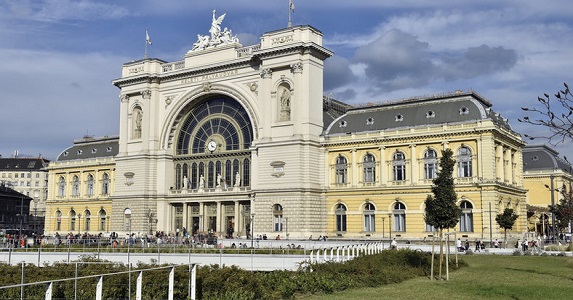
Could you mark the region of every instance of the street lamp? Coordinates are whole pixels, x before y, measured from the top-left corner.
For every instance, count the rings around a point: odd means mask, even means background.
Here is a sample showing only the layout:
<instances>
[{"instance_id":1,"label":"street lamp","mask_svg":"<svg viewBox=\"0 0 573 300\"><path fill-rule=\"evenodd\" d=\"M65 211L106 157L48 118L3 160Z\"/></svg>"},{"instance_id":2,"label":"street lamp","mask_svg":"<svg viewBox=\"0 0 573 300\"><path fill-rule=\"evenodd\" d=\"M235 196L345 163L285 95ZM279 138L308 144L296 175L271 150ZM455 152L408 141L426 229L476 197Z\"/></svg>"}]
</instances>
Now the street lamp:
<instances>
[{"instance_id":1,"label":"street lamp","mask_svg":"<svg viewBox=\"0 0 573 300\"><path fill-rule=\"evenodd\" d=\"M35 235L38 235L37 228L37 207L39 200L39 193L37 190L34 194L34 200L33 198L34 204L34 231Z\"/></svg>"},{"instance_id":2,"label":"street lamp","mask_svg":"<svg viewBox=\"0 0 573 300\"><path fill-rule=\"evenodd\" d=\"M382 239L384 239L385 231L385 227L384 229L385 223L385 217L382 217L382 230L383 228L382 232L383 230L382 235Z\"/></svg>"},{"instance_id":3,"label":"street lamp","mask_svg":"<svg viewBox=\"0 0 573 300\"><path fill-rule=\"evenodd\" d=\"M554 209L555 205L554 192L556 191L554 187L554 176L552 173L550 176L550 182L551 186L549 188L549 186L545 184L545 187L549 189L551 193L551 209ZM553 212L551 212L552 220L552 235L551 239L553 243L556 235L555 220L555 213Z\"/></svg>"},{"instance_id":4,"label":"street lamp","mask_svg":"<svg viewBox=\"0 0 573 300\"><path fill-rule=\"evenodd\" d=\"M251 248L253 248L253 244L254 230L254 221L255 215L253 212L251 215L251 220L250 218L251 224Z\"/></svg>"},{"instance_id":5,"label":"street lamp","mask_svg":"<svg viewBox=\"0 0 573 300\"><path fill-rule=\"evenodd\" d=\"M82 234L81 233L80 230L81 232L81 215L82 217L81 213L78 213L78 235Z\"/></svg>"}]
</instances>

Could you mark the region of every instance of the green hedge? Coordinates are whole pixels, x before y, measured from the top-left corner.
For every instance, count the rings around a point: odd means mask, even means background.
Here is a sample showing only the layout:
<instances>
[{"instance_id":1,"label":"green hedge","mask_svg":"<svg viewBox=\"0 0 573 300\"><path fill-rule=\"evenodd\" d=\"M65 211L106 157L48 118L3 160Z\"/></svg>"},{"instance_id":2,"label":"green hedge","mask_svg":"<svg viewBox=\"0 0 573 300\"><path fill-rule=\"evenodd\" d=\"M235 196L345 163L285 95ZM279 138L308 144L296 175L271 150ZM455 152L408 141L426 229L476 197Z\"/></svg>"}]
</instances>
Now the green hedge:
<instances>
[{"instance_id":1,"label":"green hedge","mask_svg":"<svg viewBox=\"0 0 573 300\"><path fill-rule=\"evenodd\" d=\"M397 251L384 251L379 254L358 257L344 263L329 262L320 264L304 265L297 271L252 272L235 267L220 267L216 265L197 267L197 299L234 299L238 300L259 299L294 299L297 295L320 294L327 294L351 288L362 287L373 287L401 281L420 276L429 276L431 257L429 253L404 249ZM35 282L67 278L73 278L75 273L75 263L63 263L48 267L38 267L31 265L25 266L25 282ZM143 272L143 299L167 299L169 268ZM104 299L127 299L129 288L129 274L119 274L104 278ZM127 265L113 263L103 264L83 264L78 264L78 276L83 276L127 271ZM187 266L175 267L175 299L187 299L189 274ZM21 279L21 266L0 265L0 286L19 284ZM96 278L78 280L77 299L94 299ZM54 284L53 299L74 299L74 280ZM25 299L43 299L45 290L44 284L25 287ZM20 288L0 290L0 299L20 299ZM131 280L131 292L134 299L137 273L133 273ZM139 264L138 269L157 267L157 265ZM97 261L92 257L83 257L84 262ZM460 261L460 266L466 265Z\"/></svg>"}]
</instances>

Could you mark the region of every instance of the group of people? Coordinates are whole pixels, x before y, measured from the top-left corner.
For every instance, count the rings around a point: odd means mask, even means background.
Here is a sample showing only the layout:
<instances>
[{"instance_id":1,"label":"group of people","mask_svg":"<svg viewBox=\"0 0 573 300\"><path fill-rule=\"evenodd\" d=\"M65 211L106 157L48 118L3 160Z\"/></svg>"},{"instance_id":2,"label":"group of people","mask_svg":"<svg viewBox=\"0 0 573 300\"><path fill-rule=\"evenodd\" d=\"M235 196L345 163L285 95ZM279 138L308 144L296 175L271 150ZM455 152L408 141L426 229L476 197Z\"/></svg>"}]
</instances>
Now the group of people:
<instances>
[{"instance_id":1,"label":"group of people","mask_svg":"<svg viewBox=\"0 0 573 300\"><path fill-rule=\"evenodd\" d=\"M459 252L466 252L471 249L470 248L470 243L468 239L466 239L464 243L458 238L456 242L456 247ZM474 251L476 252L485 251L486 246L484 242L479 240L475 240L475 246ZM498 245L499 247L499 242Z\"/></svg>"}]
</instances>

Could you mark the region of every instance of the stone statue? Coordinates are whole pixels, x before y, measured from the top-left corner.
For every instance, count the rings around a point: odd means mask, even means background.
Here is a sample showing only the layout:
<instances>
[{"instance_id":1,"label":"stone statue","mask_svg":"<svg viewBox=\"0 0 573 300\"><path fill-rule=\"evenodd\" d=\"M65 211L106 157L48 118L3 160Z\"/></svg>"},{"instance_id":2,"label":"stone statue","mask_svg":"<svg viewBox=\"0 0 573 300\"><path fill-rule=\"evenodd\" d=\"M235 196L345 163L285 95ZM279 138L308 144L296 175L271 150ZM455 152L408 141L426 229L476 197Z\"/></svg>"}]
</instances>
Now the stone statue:
<instances>
[{"instance_id":1,"label":"stone statue","mask_svg":"<svg viewBox=\"0 0 573 300\"><path fill-rule=\"evenodd\" d=\"M194 43L191 51L200 50L202 50L206 48L209 44L209 36L206 35L204 36L198 34L197 36L198 38L197 42Z\"/></svg>"},{"instance_id":2,"label":"stone statue","mask_svg":"<svg viewBox=\"0 0 573 300\"><path fill-rule=\"evenodd\" d=\"M280 109L279 120L282 121L289 121L290 119L290 113L291 111L290 106L291 98L291 94L288 88L284 87L283 86L282 91L282 92L280 96Z\"/></svg>"},{"instance_id":3,"label":"stone statue","mask_svg":"<svg viewBox=\"0 0 573 300\"><path fill-rule=\"evenodd\" d=\"M188 189L188 180L187 176L184 176L183 179L183 189L186 189L184 190Z\"/></svg>"},{"instance_id":4,"label":"stone statue","mask_svg":"<svg viewBox=\"0 0 573 300\"><path fill-rule=\"evenodd\" d=\"M240 176L239 172L236 172L235 181L234 187L235 185L235 187L239 187L240 185Z\"/></svg>"},{"instance_id":5,"label":"stone statue","mask_svg":"<svg viewBox=\"0 0 573 300\"><path fill-rule=\"evenodd\" d=\"M211 43L214 43L214 41L219 41L221 32L221 28L220 26L226 14L224 14L216 18L216 10L213 10L212 19L212 23L209 32L211 35Z\"/></svg>"},{"instance_id":6,"label":"stone statue","mask_svg":"<svg viewBox=\"0 0 573 300\"><path fill-rule=\"evenodd\" d=\"M217 182L217 187L220 187L221 186L222 178L221 174L219 174L221 173L217 174L217 180L216 178Z\"/></svg>"},{"instance_id":7,"label":"stone statue","mask_svg":"<svg viewBox=\"0 0 573 300\"><path fill-rule=\"evenodd\" d=\"M203 175L200 176L199 187L201 189L203 189L205 184L205 180Z\"/></svg>"},{"instance_id":8,"label":"stone statue","mask_svg":"<svg viewBox=\"0 0 573 300\"><path fill-rule=\"evenodd\" d=\"M142 114L140 110L138 109L135 110L134 127L134 133L133 137L136 138L141 138L141 134L142 118Z\"/></svg>"},{"instance_id":9,"label":"stone statue","mask_svg":"<svg viewBox=\"0 0 573 300\"><path fill-rule=\"evenodd\" d=\"M198 39L193 45L192 49L187 52L202 50L204 50L210 47L215 47L222 44L224 45L226 44L239 43L237 36L233 36L231 30L225 28L222 32L221 28L221 24L226 15L226 13L216 18L216 12L217 11L213 10L212 18L212 22L211 26L209 30L210 35L197 35Z\"/></svg>"}]
</instances>

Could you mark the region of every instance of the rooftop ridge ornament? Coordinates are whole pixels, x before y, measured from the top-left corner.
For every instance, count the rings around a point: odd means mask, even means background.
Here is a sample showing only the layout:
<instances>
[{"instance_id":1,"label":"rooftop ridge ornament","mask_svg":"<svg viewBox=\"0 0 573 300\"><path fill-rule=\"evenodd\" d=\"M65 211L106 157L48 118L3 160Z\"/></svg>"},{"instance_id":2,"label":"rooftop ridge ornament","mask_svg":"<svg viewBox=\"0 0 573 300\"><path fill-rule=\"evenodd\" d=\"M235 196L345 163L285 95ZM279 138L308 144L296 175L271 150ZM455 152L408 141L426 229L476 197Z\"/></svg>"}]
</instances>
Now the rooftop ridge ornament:
<instances>
[{"instance_id":1,"label":"rooftop ridge ornament","mask_svg":"<svg viewBox=\"0 0 573 300\"><path fill-rule=\"evenodd\" d=\"M197 35L198 39L193 45L192 49L187 52L191 52L203 50L216 47L220 45L224 45L236 43L240 43L237 37L232 35L232 31L225 27L224 30L221 30L221 26L222 22L226 15L227 14L223 14L216 18L216 10L213 10L212 15L212 21L211 26L209 30L210 35Z\"/></svg>"}]
</instances>

